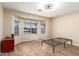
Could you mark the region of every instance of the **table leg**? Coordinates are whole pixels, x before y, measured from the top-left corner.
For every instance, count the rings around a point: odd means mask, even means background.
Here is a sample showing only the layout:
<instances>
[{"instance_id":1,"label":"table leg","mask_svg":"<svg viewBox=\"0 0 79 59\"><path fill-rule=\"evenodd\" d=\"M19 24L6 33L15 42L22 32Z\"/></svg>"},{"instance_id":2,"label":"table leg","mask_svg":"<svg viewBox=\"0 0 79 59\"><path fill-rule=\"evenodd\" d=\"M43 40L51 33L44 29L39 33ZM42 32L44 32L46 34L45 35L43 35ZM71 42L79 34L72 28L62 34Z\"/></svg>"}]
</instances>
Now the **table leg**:
<instances>
[{"instance_id":1,"label":"table leg","mask_svg":"<svg viewBox=\"0 0 79 59\"><path fill-rule=\"evenodd\" d=\"M72 39L71 41L71 46L72 44Z\"/></svg>"},{"instance_id":2,"label":"table leg","mask_svg":"<svg viewBox=\"0 0 79 59\"><path fill-rule=\"evenodd\" d=\"M43 42L41 42L41 46L43 46Z\"/></svg>"},{"instance_id":3,"label":"table leg","mask_svg":"<svg viewBox=\"0 0 79 59\"><path fill-rule=\"evenodd\" d=\"M65 41L64 43L64 49L65 47Z\"/></svg>"},{"instance_id":4,"label":"table leg","mask_svg":"<svg viewBox=\"0 0 79 59\"><path fill-rule=\"evenodd\" d=\"M53 53L55 53L55 46L53 46Z\"/></svg>"}]
</instances>

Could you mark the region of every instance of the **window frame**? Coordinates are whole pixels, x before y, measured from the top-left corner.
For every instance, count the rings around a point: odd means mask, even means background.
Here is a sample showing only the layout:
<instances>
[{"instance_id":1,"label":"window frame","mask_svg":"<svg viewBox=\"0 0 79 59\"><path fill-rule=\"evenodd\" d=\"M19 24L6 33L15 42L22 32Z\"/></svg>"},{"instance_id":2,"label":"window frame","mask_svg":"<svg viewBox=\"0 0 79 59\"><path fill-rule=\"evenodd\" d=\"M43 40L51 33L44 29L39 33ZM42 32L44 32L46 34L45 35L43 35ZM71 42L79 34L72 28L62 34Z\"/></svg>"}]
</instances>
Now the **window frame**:
<instances>
[{"instance_id":1,"label":"window frame","mask_svg":"<svg viewBox=\"0 0 79 59\"><path fill-rule=\"evenodd\" d=\"M36 32L33 34L37 34L37 27L37 23L33 23L29 24L31 25L31 33L33 33L32 30L32 24L36 25L35 26L34 30L35 28L36 30Z\"/></svg>"},{"instance_id":2,"label":"window frame","mask_svg":"<svg viewBox=\"0 0 79 59\"><path fill-rule=\"evenodd\" d=\"M16 35L14 36L19 36L20 34L20 30L19 32L20 28L20 21L18 17L14 16L12 16L12 34ZM14 21L18 21L19 23L18 30L18 34L15 34L14 22Z\"/></svg>"},{"instance_id":3,"label":"window frame","mask_svg":"<svg viewBox=\"0 0 79 59\"><path fill-rule=\"evenodd\" d=\"M25 25L25 23L30 25L30 22L25 22L23 23L24 25L23 30L24 34L25 32L24 30L26 29L24 29ZM30 31L31 30L27 31L26 30L26 33L29 33ZM30 27L29 28L30 30Z\"/></svg>"},{"instance_id":4,"label":"window frame","mask_svg":"<svg viewBox=\"0 0 79 59\"><path fill-rule=\"evenodd\" d=\"M45 22L41 22L40 25L40 30L41 34L46 34L46 23ZM42 28L42 25L44 25L44 28ZM45 30L44 31L44 32L41 31Z\"/></svg>"}]
</instances>

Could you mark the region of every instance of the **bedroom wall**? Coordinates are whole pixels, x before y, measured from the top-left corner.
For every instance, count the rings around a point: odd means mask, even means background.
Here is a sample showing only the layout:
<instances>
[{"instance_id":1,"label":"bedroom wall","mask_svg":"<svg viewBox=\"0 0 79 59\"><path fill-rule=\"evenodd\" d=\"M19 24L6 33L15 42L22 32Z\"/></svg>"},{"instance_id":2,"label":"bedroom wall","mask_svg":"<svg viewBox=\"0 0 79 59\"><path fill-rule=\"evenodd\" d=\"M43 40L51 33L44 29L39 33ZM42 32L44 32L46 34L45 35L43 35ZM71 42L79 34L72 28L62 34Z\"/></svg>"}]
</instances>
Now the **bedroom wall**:
<instances>
[{"instance_id":1,"label":"bedroom wall","mask_svg":"<svg viewBox=\"0 0 79 59\"><path fill-rule=\"evenodd\" d=\"M35 20L33 19L38 20L46 20L46 34L42 34L38 33L38 34L32 34L28 35L30 34L24 35L23 32L20 31L20 35L19 36L15 36L15 44L20 43L18 42L26 41L39 39L43 39L50 38L50 32L51 34L50 27L50 19L48 18L43 17L34 15L27 13L25 13L21 12L8 9L4 9L4 14L5 18L4 16L5 20L4 22L5 24L5 28L4 26L5 31L5 33L4 31L5 36L10 36L12 32L12 18L14 15L18 16L29 19L31 19ZM21 22L21 27L20 27L21 29L23 24L22 23L24 20L22 19L19 20L23 21ZM38 28L38 32L40 31ZM39 25L38 24L38 26L39 26Z\"/></svg>"},{"instance_id":2,"label":"bedroom wall","mask_svg":"<svg viewBox=\"0 0 79 59\"><path fill-rule=\"evenodd\" d=\"M3 36L3 8L0 4L0 42L2 40Z\"/></svg>"},{"instance_id":3,"label":"bedroom wall","mask_svg":"<svg viewBox=\"0 0 79 59\"><path fill-rule=\"evenodd\" d=\"M73 40L73 44L76 45L78 45L79 47L79 11L77 12L76 12L62 16L58 17L52 19L52 37L62 37L69 38Z\"/></svg>"}]
</instances>

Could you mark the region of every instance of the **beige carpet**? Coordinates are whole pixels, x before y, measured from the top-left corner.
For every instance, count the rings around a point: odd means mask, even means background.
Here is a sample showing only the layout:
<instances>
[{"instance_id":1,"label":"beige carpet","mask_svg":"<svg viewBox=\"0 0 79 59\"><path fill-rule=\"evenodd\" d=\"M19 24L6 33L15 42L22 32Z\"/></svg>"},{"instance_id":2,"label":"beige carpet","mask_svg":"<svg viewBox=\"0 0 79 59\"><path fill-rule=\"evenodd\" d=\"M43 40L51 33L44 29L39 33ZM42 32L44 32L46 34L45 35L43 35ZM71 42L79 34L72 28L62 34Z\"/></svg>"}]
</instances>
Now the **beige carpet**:
<instances>
[{"instance_id":1,"label":"beige carpet","mask_svg":"<svg viewBox=\"0 0 79 59\"><path fill-rule=\"evenodd\" d=\"M63 44L56 47L55 49L55 53L53 53L53 47L46 44L43 44L43 46L41 46L41 41L39 40L33 40L35 41L23 42L16 45L14 51L9 53L0 53L1 56L79 56L79 47L75 46L66 45L66 48L63 47Z\"/></svg>"}]
</instances>

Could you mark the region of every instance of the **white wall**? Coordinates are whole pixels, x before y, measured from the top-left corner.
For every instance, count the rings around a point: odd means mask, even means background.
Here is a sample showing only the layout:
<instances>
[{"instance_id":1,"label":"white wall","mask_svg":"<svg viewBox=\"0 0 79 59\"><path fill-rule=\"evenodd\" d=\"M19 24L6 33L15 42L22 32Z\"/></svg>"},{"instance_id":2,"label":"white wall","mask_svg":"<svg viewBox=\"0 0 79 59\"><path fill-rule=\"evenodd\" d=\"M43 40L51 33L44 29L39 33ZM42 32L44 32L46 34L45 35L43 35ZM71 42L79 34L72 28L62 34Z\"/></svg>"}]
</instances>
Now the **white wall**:
<instances>
[{"instance_id":1,"label":"white wall","mask_svg":"<svg viewBox=\"0 0 79 59\"><path fill-rule=\"evenodd\" d=\"M63 37L72 39L74 44L79 46L79 12L74 12L76 13L73 13L62 16L52 19L52 37Z\"/></svg>"},{"instance_id":2,"label":"white wall","mask_svg":"<svg viewBox=\"0 0 79 59\"><path fill-rule=\"evenodd\" d=\"M0 6L0 42L2 40L3 36L3 9L1 5Z\"/></svg>"}]
</instances>

